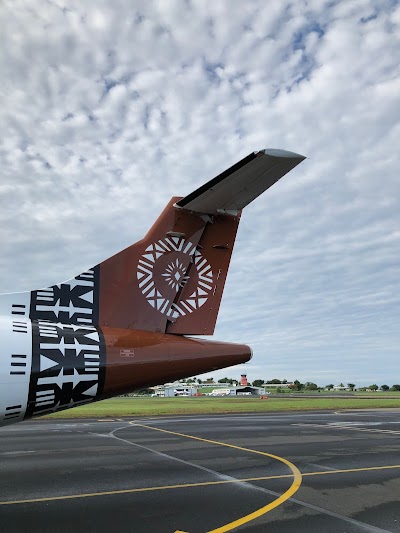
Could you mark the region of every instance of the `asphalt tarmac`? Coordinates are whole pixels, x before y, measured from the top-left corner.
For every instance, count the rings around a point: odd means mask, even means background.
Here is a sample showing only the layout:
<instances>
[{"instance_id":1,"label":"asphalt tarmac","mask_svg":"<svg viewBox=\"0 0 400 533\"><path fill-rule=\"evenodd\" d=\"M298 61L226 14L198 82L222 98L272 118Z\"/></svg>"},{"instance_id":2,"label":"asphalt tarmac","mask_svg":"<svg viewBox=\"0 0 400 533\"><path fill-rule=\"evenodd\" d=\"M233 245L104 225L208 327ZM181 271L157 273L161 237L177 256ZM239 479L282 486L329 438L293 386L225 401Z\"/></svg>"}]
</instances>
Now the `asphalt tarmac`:
<instances>
[{"instance_id":1,"label":"asphalt tarmac","mask_svg":"<svg viewBox=\"0 0 400 533\"><path fill-rule=\"evenodd\" d=\"M178 531L192 533L257 532L400 532L400 410L366 410L288 414L191 416L113 420L32 421L0 429L0 532L100 532L173 533Z\"/></svg>"}]
</instances>

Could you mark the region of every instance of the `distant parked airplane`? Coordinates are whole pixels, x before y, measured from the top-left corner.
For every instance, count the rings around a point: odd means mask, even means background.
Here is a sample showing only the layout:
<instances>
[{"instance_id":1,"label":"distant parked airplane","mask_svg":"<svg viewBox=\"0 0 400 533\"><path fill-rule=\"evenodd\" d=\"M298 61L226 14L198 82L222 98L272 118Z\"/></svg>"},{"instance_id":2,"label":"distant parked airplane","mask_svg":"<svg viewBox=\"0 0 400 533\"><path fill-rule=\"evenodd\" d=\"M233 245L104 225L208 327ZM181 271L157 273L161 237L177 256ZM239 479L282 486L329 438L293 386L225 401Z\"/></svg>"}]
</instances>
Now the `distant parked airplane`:
<instances>
[{"instance_id":1,"label":"distant parked airplane","mask_svg":"<svg viewBox=\"0 0 400 533\"><path fill-rule=\"evenodd\" d=\"M213 334L242 209L303 160L304 156L283 150L268 149L252 153L184 198L173 197L146 236L140 241L89 270L64 283L35 291L0 295L0 426L85 404L142 388L245 362L251 358L251 349L245 345L217 342L183 336Z\"/></svg>"}]
</instances>

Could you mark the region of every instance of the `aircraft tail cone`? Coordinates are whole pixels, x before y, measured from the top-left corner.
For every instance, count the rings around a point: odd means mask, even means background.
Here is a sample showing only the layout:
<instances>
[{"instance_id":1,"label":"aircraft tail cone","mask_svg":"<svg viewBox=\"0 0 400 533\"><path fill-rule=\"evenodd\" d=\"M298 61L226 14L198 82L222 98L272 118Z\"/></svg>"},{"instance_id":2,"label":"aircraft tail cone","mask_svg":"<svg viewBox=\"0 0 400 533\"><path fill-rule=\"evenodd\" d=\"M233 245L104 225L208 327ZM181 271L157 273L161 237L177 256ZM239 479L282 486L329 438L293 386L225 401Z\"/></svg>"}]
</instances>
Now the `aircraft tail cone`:
<instances>
[{"instance_id":1,"label":"aircraft tail cone","mask_svg":"<svg viewBox=\"0 0 400 533\"><path fill-rule=\"evenodd\" d=\"M213 341L140 331L132 331L103 328L103 332L107 346L107 362L103 397L107 397L128 392L142 388L167 382L243 363L249 361L252 355L251 349L245 345ZM135 346L135 350L129 350L129 346Z\"/></svg>"}]
</instances>

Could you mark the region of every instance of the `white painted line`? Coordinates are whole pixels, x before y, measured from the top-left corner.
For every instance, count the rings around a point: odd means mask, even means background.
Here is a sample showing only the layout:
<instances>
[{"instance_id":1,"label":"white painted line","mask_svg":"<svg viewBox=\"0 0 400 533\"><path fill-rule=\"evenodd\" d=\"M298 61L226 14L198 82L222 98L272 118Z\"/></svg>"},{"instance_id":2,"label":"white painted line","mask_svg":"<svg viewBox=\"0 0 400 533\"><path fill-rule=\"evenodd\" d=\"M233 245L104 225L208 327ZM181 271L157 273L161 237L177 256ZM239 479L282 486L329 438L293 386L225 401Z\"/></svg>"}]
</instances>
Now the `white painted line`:
<instances>
[{"instance_id":1,"label":"white painted line","mask_svg":"<svg viewBox=\"0 0 400 533\"><path fill-rule=\"evenodd\" d=\"M2 452L0 455L5 456L15 456L28 454L35 453L35 451L13 451L9 452Z\"/></svg>"},{"instance_id":2,"label":"white painted line","mask_svg":"<svg viewBox=\"0 0 400 533\"><path fill-rule=\"evenodd\" d=\"M295 424L290 424L293 426L322 428L326 429L347 430L362 432L376 433L385 434L396 435L400 435L400 431L389 430L383 429L370 429L344 425L334 424L304 424L299 423Z\"/></svg>"},{"instance_id":3,"label":"white painted line","mask_svg":"<svg viewBox=\"0 0 400 533\"><path fill-rule=\"evenodd\" d=\"M323 471L334 471L338 470L336 468L332 468L327 466L321 465L314 463L308 463L308 466L310 466L314 467Z\"/></svg>"}]
</instances>

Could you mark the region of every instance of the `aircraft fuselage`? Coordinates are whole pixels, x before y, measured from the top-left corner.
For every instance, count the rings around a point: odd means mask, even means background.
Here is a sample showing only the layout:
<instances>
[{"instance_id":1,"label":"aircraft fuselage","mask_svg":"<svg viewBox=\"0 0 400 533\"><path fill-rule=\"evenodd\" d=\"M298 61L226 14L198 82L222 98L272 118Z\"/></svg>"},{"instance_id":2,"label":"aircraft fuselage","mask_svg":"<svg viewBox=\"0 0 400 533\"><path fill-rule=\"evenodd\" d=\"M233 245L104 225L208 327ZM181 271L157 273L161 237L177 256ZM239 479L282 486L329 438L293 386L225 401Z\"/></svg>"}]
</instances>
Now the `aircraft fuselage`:
<instances>
[{"instance_id":1,"label":"aircraft fuselage","mask_svg":"<svg viewBox=\"0 0 400 533\"><path fill-rule=\"evenodd\" d=\"M246 362L251 358L251 349L244 345L217 342L153 332L86 325L65 324L3 316L0 320L0 337L2 341L2 356L0 360L0 426L133 391L142 388L200 373Z\"/></svg>"}]
</instances>

